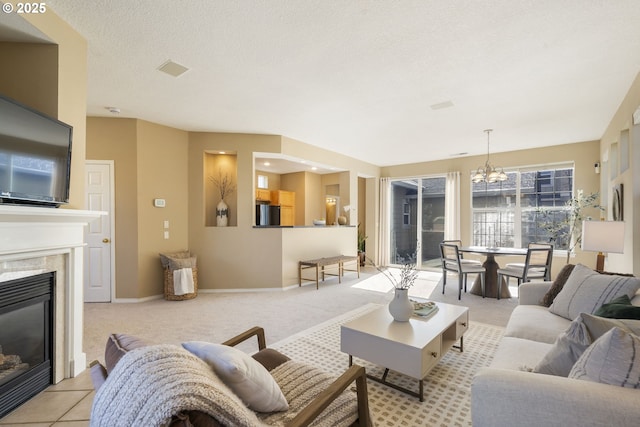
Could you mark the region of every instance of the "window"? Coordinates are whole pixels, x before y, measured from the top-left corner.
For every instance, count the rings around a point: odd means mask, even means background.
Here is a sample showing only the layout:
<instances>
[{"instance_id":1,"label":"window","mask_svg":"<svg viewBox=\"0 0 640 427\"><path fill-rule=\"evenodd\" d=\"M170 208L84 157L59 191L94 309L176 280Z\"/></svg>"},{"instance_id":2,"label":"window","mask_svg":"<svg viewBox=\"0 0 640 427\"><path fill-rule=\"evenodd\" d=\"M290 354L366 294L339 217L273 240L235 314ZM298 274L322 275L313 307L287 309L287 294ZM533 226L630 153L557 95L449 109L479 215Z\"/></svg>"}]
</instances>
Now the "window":
<instances>
[{"instance_id":1,"label":"window","mask_svg":"<svg viewBox=\"0 0 640 427\"><path fill-rule=\"evenodd\" d=\"M412 225L411 224L410 217L411 217L411 213L410 204L404 202L403 207L403 225L408 226Z\"/></svg>"},{"instance_id":2,"label":"window","mask_svg":"<svg viewBox=\"0 0 640 427\"><path fill-rule=\"evenodd\" d=\"M416 261L418 268L428 268L440 266L439 244L444 238L445 192L446 178L441 176L431 176L429 177L419 177L391 180L390 185L391 199L390 220L389 263L393 265ZM419 258L414 260L416 253Z\"/></svg>"},{"instance_id":3,"label":"window","mask_svg":"<svg viewBox=\"0 0 640 427\"><path fill-rule=\"evenodd\" d=\"M556 221L564 218L565 203L572 198L573 190L573 180L574 170L572 165L564 165L554 168L536 169L528 168L507 172L508 179L502 182L490 183L472 183L472 198L473 244L480 246L525 247L532 242L549 241L551 236L541 227L540 221ZM555 241L555 249L566 250L569 246L569 241ZM540 208L550 213L544 218L539 213Z\"/></svg>"}]
</instances>

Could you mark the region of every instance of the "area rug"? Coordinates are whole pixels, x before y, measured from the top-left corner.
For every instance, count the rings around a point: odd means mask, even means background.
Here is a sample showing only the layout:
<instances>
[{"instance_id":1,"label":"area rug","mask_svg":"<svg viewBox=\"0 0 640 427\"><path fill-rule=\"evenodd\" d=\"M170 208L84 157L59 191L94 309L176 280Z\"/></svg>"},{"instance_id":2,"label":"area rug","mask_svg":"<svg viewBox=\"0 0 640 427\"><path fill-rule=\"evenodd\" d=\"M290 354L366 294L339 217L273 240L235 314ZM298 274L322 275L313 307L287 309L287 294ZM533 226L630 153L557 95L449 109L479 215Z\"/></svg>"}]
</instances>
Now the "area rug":
<instances>
[{"instance_id":1,"label":"area rug","mask_svg":"<svg viewBox=\"0 0 640 427\"><path fill-rule=\"evenodd\" d=\"M488 366L492 359L499 341L503 334L504 328L471 321L469 329L464 336L464 353L454 349L450 350L426 377L424 387L424 403L409 395L373 381L368 381L369 403L376 426L471 426L470 399L470 386L475 373L480 367ZM268 346L276 349L295 360L308 362L336 375L340 375L348 366L348 355L340 351L340 325L380 307L378 304L369 304ZM418 392L418 381L391 371L386 379ZM382 375L383 369L363 360L354 358L354 362L365 367L368 373L378 376Z\"/></svg>"}]
</instances>

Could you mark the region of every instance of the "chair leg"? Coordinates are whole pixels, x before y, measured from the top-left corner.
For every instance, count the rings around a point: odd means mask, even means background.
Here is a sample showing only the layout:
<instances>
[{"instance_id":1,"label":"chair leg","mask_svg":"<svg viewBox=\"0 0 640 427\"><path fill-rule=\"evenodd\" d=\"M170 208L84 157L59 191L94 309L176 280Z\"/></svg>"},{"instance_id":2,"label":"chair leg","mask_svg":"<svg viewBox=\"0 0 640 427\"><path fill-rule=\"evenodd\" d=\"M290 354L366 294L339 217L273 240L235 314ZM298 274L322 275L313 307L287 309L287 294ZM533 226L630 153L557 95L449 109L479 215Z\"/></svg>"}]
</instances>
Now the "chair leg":
<instances>
[{"instance_id":1,"label":"chair leg","mask_svg":"<svg viewBox=\"0 0 640 427\"><path fill-rule=\"evenodd\" d=\"M498 274L497 279L497 296L496 294L497 300L500 300L502 286L502 282L503 278L501 274ZM506 279L507 281L507 285L508 283L508 279Z\"/></svg>"},{"instance_id":2,"label":"chair leg","mask_svg":"<svg viewBox=\"0 0 640 427\"><path fill-rule=\"evenodd\" d=\"M482 297L485 298L485 274L484 272L480 274L481 282Z\"/></svg>"},{"instance_id":3,"label":"chair leg","mask_svg":"<svg viewBox=\"0 0 640 427\"><path fill-rule=\"evenodd\" d=\"M458 299L459 300L461 300L461 296L463 285L463 281L466 276L465 274L461 273L459 273ZM462 277L464 276L464 278Z\"/></svg>"},{"instance_id":4,"label":"chair leg","mask_svg":"<svg viewBox=\"0 0 640 427\"><path fill-rule=\"evenodd\" d=\"M443 272L443 285L442 292L444 295L445 291L446 281L447 274L446 270L444 271Z\"/></svg>"},{"instance_id":5,"label":"chair leg","mask_svg":"<svg viewBox=\"0 0 640 427\"><path fill-rule=\"evenodd\" d=\"M467 290L467 286L468 274L465 274L464 277L464 291L466 294Z\"/></svg>"}]
</instances>

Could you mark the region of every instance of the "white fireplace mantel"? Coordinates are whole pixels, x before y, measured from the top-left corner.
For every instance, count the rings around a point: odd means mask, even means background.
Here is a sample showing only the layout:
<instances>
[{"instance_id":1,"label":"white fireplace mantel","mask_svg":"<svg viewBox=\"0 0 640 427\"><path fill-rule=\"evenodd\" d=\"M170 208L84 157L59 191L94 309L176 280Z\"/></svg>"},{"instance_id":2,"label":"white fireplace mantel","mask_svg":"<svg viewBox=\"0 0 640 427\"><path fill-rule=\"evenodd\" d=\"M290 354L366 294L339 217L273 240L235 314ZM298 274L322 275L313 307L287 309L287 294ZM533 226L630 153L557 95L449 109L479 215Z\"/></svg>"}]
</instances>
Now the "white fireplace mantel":
<instances>
[{"instance_id":1,"label":"white fireplace mantel","mask_svg":"<svg viewBox=\"0 0 640 427\"><path fill-rule=\"evenodd\" d=\"M56 366L54 370L56 383L64 378L75 377L86 368L86 355L83 351L83 258L85 225L107 213L107 212L8 205L0 205L0 281L9 279L2 279L3 273L15 273L19 268L21 260L29 260L58 255L65 255L65 266L64 283L57 283L58 288L62 287L64 298L56 299L56 348L60 347L62 351L56 351Z\"/></svg>"}]
</instances>

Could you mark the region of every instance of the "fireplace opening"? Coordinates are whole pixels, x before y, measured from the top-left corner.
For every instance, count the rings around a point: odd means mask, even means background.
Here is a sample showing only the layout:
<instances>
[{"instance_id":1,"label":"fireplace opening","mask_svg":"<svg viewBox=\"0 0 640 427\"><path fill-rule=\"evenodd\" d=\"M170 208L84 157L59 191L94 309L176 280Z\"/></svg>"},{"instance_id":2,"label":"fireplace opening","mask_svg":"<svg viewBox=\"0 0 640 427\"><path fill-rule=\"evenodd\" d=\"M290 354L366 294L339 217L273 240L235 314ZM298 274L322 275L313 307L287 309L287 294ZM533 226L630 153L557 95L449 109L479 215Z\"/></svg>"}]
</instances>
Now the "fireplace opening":
<instances>
[{"instance_id":1,"label":"fireplace opening","mask_svg":"<svg viewBox=\"0 0 640 427\"><path fill-rule=\"evenodd\" d=\"M0 283L0 418L48 387L53 381L53 335L55 271L12 280Z\"/></svg>"}]
</instances>

